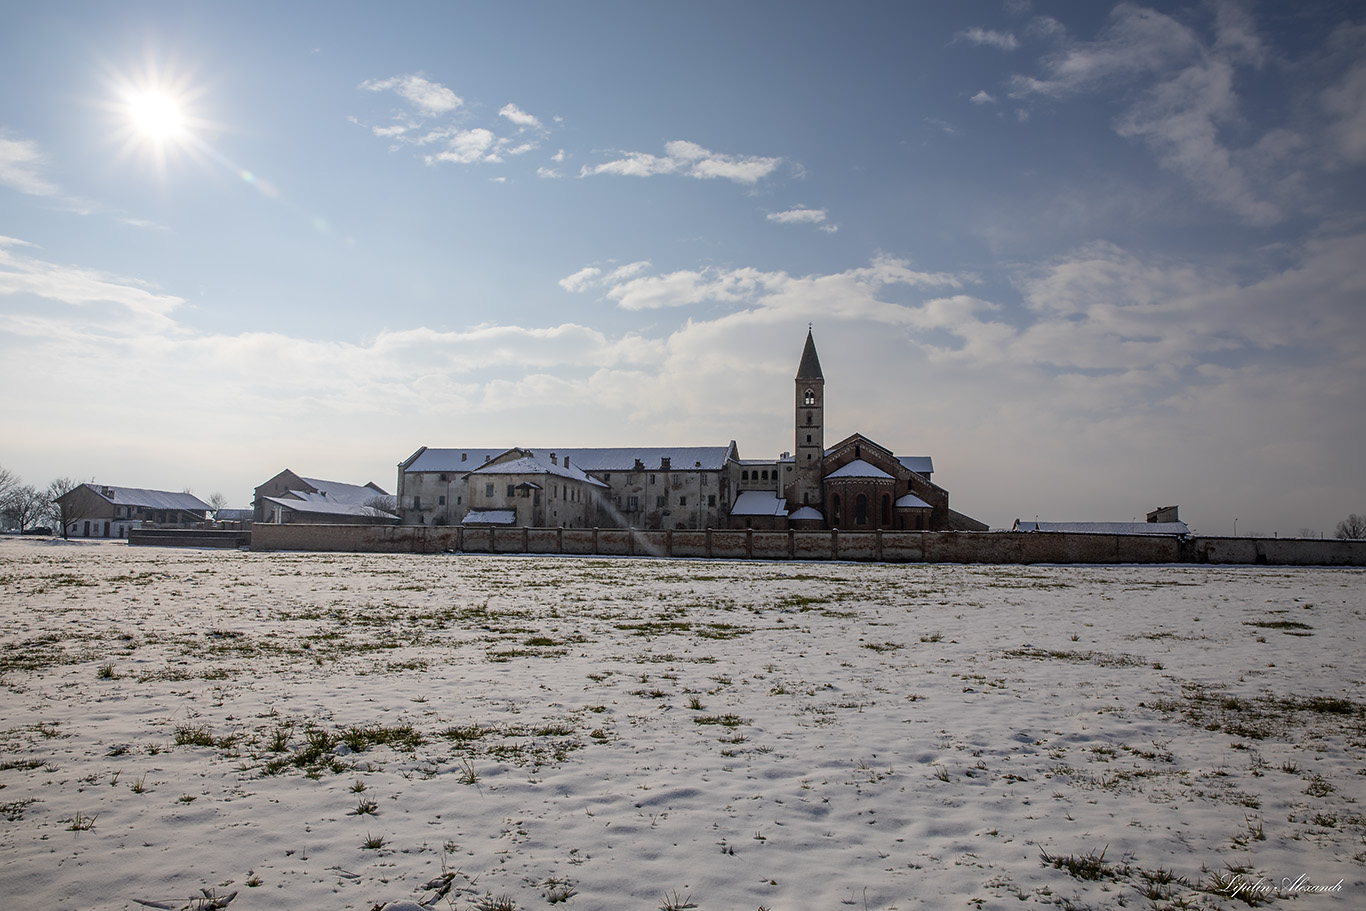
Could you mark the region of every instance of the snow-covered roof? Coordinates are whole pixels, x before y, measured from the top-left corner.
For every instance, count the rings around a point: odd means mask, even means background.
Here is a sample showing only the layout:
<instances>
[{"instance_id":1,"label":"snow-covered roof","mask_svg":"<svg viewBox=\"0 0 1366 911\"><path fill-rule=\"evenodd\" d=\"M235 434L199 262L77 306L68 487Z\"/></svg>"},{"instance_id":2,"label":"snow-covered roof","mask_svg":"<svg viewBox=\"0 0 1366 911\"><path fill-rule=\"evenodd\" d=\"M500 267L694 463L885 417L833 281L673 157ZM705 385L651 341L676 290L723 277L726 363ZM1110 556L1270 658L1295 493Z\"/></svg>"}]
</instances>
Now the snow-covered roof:
<instances>
[{"instance_id":1,"label":"snow-covered roof","mask_svg":"<svg viewBox=\"0 0 1366 911\"><path fill-rule=\"evenodd\" d=\"M500 448L464 448L424 449L404 470L408 472L465 472L473 470L487 461L508 451L508 447Z\"/></svg>"},{"instance_id":2,"label":"snow-covered roof","mask_svg":"<svg viewBox=\"0 0 1366 911\"><path fill-rule=\"evenodd\" d=\"M670 460L670 470L721 470L733 449L733 445L722 446L573 448L535 447L529 450L539 455L556 454L562 465L567 457L571 464L590 472L633 470L638 459L646 470L660 470L664 457ZM495 458L509 450L505 449L425 449L404 470L408 472L449 472L472 471L482 466L487 459Z\"/></svg>"},{"instance_id":3,"label":"snow-covered roof","mask_svg":"<svg viewBox=\"0 0 1366 911\"><path fill-rule=\"evenodd\" d=\"M908 493L897 499L894 506L898 508L932 508L930 504L912 493Z\"/></svg>"},{"instance_id":4,"label":"snow-covered roof","mask_svg":"<svg viewBox=\"0 0 1366 911\"><path fill-rule=\"evenodd\" d=\"M166 491L113 486L88 482L84 486L113 504L163 510L183 510L200 513L209 511L211 507L191 493Z\"/></svg>"},{"instance_id":5,"label":"snow-covered roof","mask_svg":"<svg viewBox=\"0 0 1366 911\"><path fill-rule=\"evenodd\" d=\"M373 487L320 479L301 477L300 479L312 487L320 494L326 497L329 501L346 504L362 505L378 496L388 496L381 490L377 490ZM291 494L298 495L302 492L290 490Z\"/></svg>"},{"instance_id":6,"label":"snow-covered roof","mask_svg":"<svg viewBox=\"0 0 1366 911\"><path fill-rule=\"evenodd\" d=\"M604 483L590 476L576 464L565 465L557 454L553 462L547 453L534 452L526 456L502 462L486 463L473 470L470 474L489 475L512 475L539 474L561 477L586 483L592 486L607 487Z\"/></svg>"},{"instance_id":7,"label":"snow-covered roof","mask_svg":"<svg viewBox=\"0 0 1366 911\"><path fill-rule=\"evenodd\" d=\"M730 510L731 516L786 516L786 499L778 497L773 491L766 491L749 490L740 493L736 498Z\"/></svg>"},{"instance_id":8,"label":"snow-covered roof","mask_svg":"<svg viewBox=\"0 0 1366 911\"><path fill-rule=\"evenodd\" d=\"M824 521L824 516L820 511L810 506L802 506L789 515L789 519L794 520L813 520Z\"/></svg>"},{"instance_id":9,"label":"snow-covered roof","mask_svg":"<svg viewBox=\"0 0 1366 911\"><path fill-rule=\"evenodd\" d=\"M462 520L461 524L468 525L478 524L491 525L514 525L516 520L516 511L509 509L471 509Z\"/></svg>"},{"instance_id":10,"label":"snow-covered roof","mask_svg":"<svg viewBox=\"0 0 1366 911\"><path fill-rule=\"evenodd\" d=\"M303 491L290 491L291 497L262 497L263 502L271 503L298 513L357 516L364 516L378 518L398 518L392 514L356 503L339 503L325 496ZM370 493L372 498L378 496L372 489Z\"/></svg>"},{"instance_id":11,"label":"snow-covered roof","mask_svg":"<svg viewBox=\"0 0 1366 911\"><path fill-rule=\"evenodd\" d=\"M932 458L928 456L897 456L897 461L904 467L910 470L923 475L930 475L934 472Z\"/></svg>"},{"instance_id":12,"label":"snow-covered roof","mask_svg":"<svg viewBox=\"0 0 1366 911\"><path fill-rule=\"evenodd\" d=\"M892 475L861 459L856 459L824 477L828 480L842 478L869 478L895 480Z\"/></svg>"},{"instance_id":13,"label":"snow-covered roof","mask_svg":"<svg viewBox=\"0 0 1366 911\"><path fill-rule=\"evenodd\" d=\"M1190 533L1187 525L1183 522L1150 523L1146 522L1044 522L1033 520L1016 520L1013 530L1020 531L1130 535L1169 535L1184 536Z\"/></svg>"}]
</instances>

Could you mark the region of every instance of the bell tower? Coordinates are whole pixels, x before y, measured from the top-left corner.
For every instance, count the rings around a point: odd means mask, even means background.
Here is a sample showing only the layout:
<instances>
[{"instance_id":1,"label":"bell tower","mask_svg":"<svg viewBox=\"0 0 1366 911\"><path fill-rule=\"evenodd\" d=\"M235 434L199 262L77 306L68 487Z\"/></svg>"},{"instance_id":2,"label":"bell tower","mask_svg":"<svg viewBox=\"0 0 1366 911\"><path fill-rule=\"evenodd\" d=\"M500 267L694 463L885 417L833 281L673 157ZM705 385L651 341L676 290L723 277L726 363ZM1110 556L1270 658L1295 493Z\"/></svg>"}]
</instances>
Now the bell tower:
<instances>
[{"instance_id":1,"label":"bell tower","mask_svg":"<svg viewBox=\"0 0 1366 911\"><path fill-rule=\"evenodd\" d=\"M810 325L795 380L795 422L794 481L787 493L789 510L806 504L819 508L822 498L822 488L824 444L824 380Z\"/></svg>"}]
</instances>

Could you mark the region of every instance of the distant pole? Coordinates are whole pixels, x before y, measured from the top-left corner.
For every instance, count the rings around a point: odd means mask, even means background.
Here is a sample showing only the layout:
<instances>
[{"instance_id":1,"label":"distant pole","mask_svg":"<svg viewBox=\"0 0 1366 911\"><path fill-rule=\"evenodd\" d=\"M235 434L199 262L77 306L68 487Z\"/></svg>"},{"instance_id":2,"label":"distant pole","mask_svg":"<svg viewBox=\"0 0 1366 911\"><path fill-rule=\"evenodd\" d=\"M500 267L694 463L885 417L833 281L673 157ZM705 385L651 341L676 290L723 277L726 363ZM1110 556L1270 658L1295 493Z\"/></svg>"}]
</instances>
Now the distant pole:
<instances>
[{"instance_id":1,"label":"distant pole","mask_svg":"<svg viewBox=\"0 0 1366 911\"><path fill-rule=\"evenodd\" d=\"M1236 537L1236 528L1237 518L1235 517L1233 521L1233 536Z\"/></svg>"}]
</instances>

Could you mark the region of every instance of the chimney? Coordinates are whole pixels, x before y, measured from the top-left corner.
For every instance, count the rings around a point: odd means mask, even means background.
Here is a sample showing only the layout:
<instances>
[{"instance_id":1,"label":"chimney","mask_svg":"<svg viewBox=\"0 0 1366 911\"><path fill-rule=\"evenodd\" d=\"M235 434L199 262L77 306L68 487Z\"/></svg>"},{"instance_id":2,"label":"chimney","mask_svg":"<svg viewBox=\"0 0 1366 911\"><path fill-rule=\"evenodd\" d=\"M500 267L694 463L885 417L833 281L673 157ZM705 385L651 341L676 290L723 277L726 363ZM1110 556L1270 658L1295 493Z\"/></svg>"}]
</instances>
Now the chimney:
<instances>
[{"instance_id":1,"label":"chimney","mask_svg":"<svg viewBox=\"0 0 1366 911\"><path fill-rule=\"evenodd\" d=\"M661 459L660 466L661 470L666 471L670 470L671 466L671 457L663 456Z\"/></svg>"},{"instance_id":2,"label":"chimney","mask_svg":"<svg viewBox=\"0 0 1366 911\"><path fill-rule=\"evenodd\" d=\"M551 461L553 465L558 465L558 461L556 453L552 451L549 455Z\"/></svg>"}]
</instances>

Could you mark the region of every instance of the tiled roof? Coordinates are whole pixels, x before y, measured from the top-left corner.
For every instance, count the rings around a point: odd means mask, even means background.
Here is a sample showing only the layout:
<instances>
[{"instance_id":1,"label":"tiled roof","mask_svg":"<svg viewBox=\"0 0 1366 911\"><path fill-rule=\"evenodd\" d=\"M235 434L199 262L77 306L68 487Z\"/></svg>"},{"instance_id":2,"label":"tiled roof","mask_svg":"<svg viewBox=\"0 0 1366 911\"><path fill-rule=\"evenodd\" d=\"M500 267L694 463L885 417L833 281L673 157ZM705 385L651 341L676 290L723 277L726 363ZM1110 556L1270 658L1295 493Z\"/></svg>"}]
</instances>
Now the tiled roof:
<instances>
[{"instance_id":1,"label":"tiled roof","mask_svg":"<svg viewBox=\"0 0 1366 911\"><path fill-rule=\"evenodd\" d=\"M371 487L327 480L301 477L303 481L333 502L361 505L378 496L388 495ZM292 494L301 494L297 491L291 491Z\"/></svg>"},{"instance_id":2,"label":"tiled roof","mask_svg":"<svg viewBox=\"0 0 1366 911\"><path fill-rule=\"evenodd\" d=\"M894 479L892 475L861 459L856 459L824 477L827 479L854 478Z\"/></svg>"},{"instance_id":3,"label":"tiled roof","mask_svg":"<svg viewBox=\"0 0 1366 911\"><path fill-rule=\"evenodd\" d=\"M641 462L644 470L660 471L663 458L670 459L670 470L721 470L733 448L728 446L575 448L537 447L528 450L540 457L555 453L562 465L567 457L571 464L589 472L633 470L637 459ZM480 468L487 460L503 454L509 450L505 447L500 449L425 449L405 468L406 472L469 472Z\"/></svg>"},{"instance_id":4,"label":"tiled roof","mask_svg":"<svg viewBox=\"0 0 1366 911\"><path fill-rule=\"evenodd\" d=\"M824 379L811 331L809 329L796 379Z\"/></svg>"},{"instance_id":5,"label":"tiled roof","mask_svg":"<svg viewBox=\"0 0 1366 911\"><path fill-rule=\"evenodd\" d=\"M897 499L894 506L900 508L932 508L929 503L911 493L908 493Z\"/></svg>"},{"instance_id":6,"label":"tiled roof","mask_svg":"<svg viewBox=\"0 0 1366 911\"><path fill-rule=\"evenodd\" d=\"M761 491L751 490L742 492L737 496L730 510L731 516L786 516L786 500L769 491Z\"/></svg>"},{"instance_id":7,"label":"tiled roof","mask_svg":"<svg viewBox=\"0 0 1366 911\"><path fill-rule=\"evenodd\" d=\"M363 516L378 518L398 518L388 512L384 512L356 503L340 503L319 495L301 491L290 491L295 497L262 497L263 502L271 503L298 513L332 515ZM370 491L372 497L380 496L373 491Z\"/></svg>"},{"instance_id":8,"label":"tiled roof","mask_svg":"<svg viewBox=\"0 0 1366 911\"><path fill-rule=\"evenodd\" d=\"M559 458L558 453L554 462L546 455L535 453L524 457L501 462L487 463L472 471L471 474L490 475L504 475L541 474L562 477L583 482L593 486L606 487L607 485L585 473L578 465L572 464L566 465Z\"/></svg>"},{"instance_id":9,"label":"tiled roof","mask_svg":"<svg viewBox=\"0 0 1366 911\"><path fill-rule=\"evenodd\" d=\"M162 510L166 509L205 512L211 510L210 506L191 493L166 491L125 487L116 487L95 483L88 483L84 485L103 498L114 504Z\"/></svg>"},{"instance_id":10,"label":"tiled roof","mask_svg":"<svg viewBox=\"0 0 1366 911\"><path fill-rule=\"evenodd\" d=\"M902 466L910 470L923 475L930 475L934 472L932 458L928 456L898 456L897 459Z\"/></svg>"}]
</instances>

